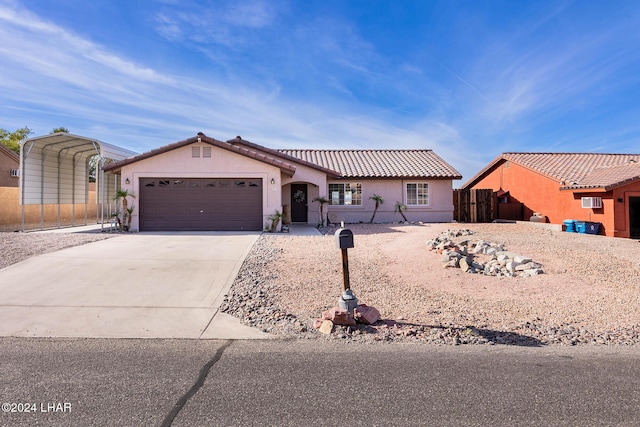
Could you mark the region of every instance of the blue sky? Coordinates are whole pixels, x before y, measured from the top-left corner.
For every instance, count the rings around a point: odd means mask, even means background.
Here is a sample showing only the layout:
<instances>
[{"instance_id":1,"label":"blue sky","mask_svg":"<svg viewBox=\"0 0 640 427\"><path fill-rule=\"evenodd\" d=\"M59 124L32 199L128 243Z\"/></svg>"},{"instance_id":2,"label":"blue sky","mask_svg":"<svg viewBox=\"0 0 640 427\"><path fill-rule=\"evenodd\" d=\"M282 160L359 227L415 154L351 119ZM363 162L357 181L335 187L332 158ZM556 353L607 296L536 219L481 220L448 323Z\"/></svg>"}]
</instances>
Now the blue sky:
<instances>
[{"instance_id":1,"label":"blue sky","mask_svg":"<svg viewBox=\"0 0 640 427\"><path fill-rule=\"evenodd\" d=\"M462 173L465 182L501 152L512 151L640 153L640 3L632 1L581 1L473 0L463 1L289 0L199 1L181 0L0 0L0 126L11 131L27 125L39 136L63 125L73 132L141 152L193 136L200 131L222 141L241 135L244 139L273 148L362 149L431 148Z\"/></svg>"}]
</instances>

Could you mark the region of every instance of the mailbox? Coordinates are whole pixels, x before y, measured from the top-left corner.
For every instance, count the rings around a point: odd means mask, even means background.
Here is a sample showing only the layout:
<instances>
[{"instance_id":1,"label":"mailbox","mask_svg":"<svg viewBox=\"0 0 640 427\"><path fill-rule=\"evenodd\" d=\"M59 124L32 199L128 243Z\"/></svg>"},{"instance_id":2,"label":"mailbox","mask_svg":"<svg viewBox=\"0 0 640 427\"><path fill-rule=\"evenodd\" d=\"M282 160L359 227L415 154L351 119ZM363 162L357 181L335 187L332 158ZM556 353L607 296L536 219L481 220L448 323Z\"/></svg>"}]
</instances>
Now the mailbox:
<instances>
[{"instance_id":1,"label":"mailbox","mask_svg":"<svg viewBox=\"0 0 640 427\"><path fill-rule=\"evenodd\" d=\"M336 243L338 248L343 249L354 248L354 240L352 231L345 228L341 228L335 231Z\"/></svg>"}]
</instances>

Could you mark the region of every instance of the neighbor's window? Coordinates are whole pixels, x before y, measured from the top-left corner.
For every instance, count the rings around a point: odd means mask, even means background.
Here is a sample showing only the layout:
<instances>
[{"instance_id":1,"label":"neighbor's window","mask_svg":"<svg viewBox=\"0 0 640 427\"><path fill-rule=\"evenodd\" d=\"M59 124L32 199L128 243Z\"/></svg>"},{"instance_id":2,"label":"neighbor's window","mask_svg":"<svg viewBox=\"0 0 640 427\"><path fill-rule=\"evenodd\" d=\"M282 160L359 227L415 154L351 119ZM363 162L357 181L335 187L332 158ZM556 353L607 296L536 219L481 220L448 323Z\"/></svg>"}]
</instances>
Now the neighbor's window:
<instances>
[{"instance_id":1,"label":"neighbor's window","mask_svg":"<svg viewBox=\"0 0 640 427\"><path fill-rule=\"evenodd\" d=\"M362 184L358 183L329 183L329 199L331 205L362 205Z\"/></svg>"},{"instance_id":2,"label":"neighbor's window","mask_svg":"<svg viewBox=\"0 0 640 427\"><path fill-rule=\"evenodd\" d=\"M407 196L407 205L429 205L429 183L408 183L406 188Z\"/></svg>"}]
</instances>

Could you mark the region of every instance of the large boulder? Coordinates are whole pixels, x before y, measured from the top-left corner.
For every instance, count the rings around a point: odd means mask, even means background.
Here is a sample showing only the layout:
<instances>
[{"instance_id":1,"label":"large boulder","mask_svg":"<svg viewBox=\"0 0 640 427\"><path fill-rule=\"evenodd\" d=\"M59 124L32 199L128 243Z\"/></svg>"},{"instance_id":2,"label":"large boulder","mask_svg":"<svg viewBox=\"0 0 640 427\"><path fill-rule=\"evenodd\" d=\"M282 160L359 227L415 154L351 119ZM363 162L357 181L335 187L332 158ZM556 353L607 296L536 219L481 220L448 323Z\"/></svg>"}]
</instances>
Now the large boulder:
<instances>
[{"instance_id":1,"label":"large boulder","mask_svg":"<svg viewBox=\"0 0 640 427\"><path fill-rule=\"evenodd\" d=\"M359 304L354 310L354 317L356 322L366 324L373 324L377 322L380 318L380 314L378 310L374 307L367 306L366 304Z\"/></svg>"}]
</instances>

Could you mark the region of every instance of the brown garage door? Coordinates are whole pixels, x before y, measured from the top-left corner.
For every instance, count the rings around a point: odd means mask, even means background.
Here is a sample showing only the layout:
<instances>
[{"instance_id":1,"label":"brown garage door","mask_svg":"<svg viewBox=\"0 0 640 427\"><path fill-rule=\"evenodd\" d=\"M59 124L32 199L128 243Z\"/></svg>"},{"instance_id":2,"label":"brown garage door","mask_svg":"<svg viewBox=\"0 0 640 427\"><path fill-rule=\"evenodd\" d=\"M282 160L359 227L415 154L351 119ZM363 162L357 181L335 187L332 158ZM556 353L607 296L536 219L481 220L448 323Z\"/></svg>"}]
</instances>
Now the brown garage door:
<instances>
[{"instance_id":1,"label":"brown garage door","mask_svg":"<svg viewBox=\"0 0 640 427\"><path fill-rule=\"evenodd\" d=\"M253 178L242 179L142 178L140 182L140 231L213 231L262 230L262 180Z\"/></svg>"}]
</instances>

